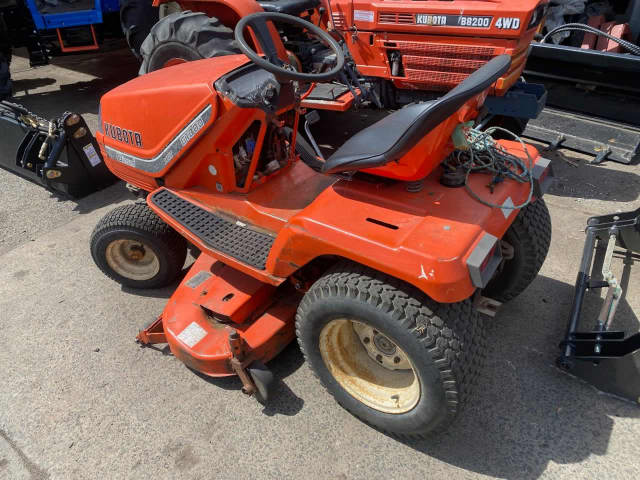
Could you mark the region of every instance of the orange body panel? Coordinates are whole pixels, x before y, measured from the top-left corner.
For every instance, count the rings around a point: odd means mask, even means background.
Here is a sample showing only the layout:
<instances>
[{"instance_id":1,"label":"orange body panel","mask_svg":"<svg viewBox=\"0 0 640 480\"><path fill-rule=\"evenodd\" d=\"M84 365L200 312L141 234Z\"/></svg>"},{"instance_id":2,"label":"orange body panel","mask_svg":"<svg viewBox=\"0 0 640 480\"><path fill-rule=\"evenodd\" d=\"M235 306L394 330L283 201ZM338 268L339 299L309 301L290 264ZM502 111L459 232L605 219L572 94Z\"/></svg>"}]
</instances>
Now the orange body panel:
<instances>
[{"instance_id":1,"label":"orange body panel","mask_svg":"<svg viewBox=\"0 0 640 480\"><path fill-rule=\"evenodd\" d=\"M474 290L465 261L485 231L500 239L515 217L517 211L492 208L480 204L461 188L448 188L439 183L440 170L436 169L425 181L424 189L417 193L407 192L403 183L386 181L334 180L310 170L299 161L287 173L283 173L247 195L222 195L199 190L172 190L184 198L214 213L233 216L274 236L275 241L268 257L265 270L258 270L207 246L160 210L149 204L161 217L208 255L266 283L279 285L301 267L318 257L329 255L350 259L411 283L439 302L456 302L472 296ZM509 199L516 205L522 203L529 193L529 185L509 181L498 184L491 195L486 187L492 177L477 173L470 178L469 186L488 201L500 205ZM519 143L503 141L503 145L527 162L527 158ZM300 182L287 189L282 188L288 179L301 178ZM539 152L529 145L529 154L536 160Z\"/></svg>"}]
</instances>

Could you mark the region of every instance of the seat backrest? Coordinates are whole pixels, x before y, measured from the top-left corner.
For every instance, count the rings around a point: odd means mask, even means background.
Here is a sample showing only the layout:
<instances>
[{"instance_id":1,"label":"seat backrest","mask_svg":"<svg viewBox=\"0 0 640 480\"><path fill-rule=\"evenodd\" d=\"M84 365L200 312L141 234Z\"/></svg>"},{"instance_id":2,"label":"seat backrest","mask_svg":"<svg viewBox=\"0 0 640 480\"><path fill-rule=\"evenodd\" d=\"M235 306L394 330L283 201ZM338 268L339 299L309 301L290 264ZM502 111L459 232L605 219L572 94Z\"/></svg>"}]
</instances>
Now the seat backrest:
<instances>
[{"instance_id":1,"label":"seat backrest","mask_svg":"<svg viewBox=\"0 0 640 480\"><path fill-rule=\"evenodd\" d=\"M495 57L473 73L457 86L435 102L427 109L422 112L402 135L396 144L385 155L388 161L397 161L410 150L427 134L459 109L470 99L487 89L510 68L511 57L505 54Z\"/></svg>"},{"instance_id":2,"label":"seat backrest","mask_svg":"<svg viewBox=\"0 0 640 480\"><path fill-rule=\"evenodd\" d=\"M437 100L409 105L385 117L376 123L355 134L327 159L323 167L323 173L333 173L375 168L383 168L391 162L398 161L417 145L425 137L453 115L470 99L486 90L509 68L511 60L507 54L493 59L468 77L454 89ZM410 177L420 174L426 175L429 169L440 163L442 159L428 156L417 160L418 164L412 166L404 165L409 169L402 174L394 166L388 177L399 178L403 175ZM388 176L382 171L376 171L376 175Z\"/></svg>"}]
</instances>

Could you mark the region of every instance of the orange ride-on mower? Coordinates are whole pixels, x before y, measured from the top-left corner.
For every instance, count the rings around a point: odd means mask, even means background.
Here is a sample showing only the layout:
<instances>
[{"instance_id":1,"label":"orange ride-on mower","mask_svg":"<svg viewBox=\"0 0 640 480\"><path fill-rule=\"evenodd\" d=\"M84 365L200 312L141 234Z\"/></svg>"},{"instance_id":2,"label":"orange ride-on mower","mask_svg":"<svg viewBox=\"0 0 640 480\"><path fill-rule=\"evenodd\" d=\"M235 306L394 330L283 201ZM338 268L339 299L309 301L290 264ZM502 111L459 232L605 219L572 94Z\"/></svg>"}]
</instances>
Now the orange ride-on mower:
<instances>
[{"instance_id":1,"label":"orange ride-on mower","mask_svg":"<svg viewBox=\"0 0 640 480\"><path fill-rule=\"evenodd\" d=\"M446 427L470 397L484 359L483 326L478 311L488 311L522 292L535 277L547 254L551 231L549 213L541 197L551 178L550 164L532 147L519 142L497 141L465 126L478 112L489 89L511 66L508 55L494 58L441 99L408 106L355 134L330 157L302 161L295 149L303 82L326 82L338 75L344 64L342 50L329 34L298 17L264 12L243 17L234 33L242 54L181 64L139 77L107 93L101 100L101 130L97 135L108 166L118 176L147 193L146 202L118 207L98 223L91 240L92 254L102 271L129 286L159 286L176 277L182 268L188 241L202 251L158 318L137 336L142 344L167 343L172 353L189 367L210 376L239 375L244 392L266 402L274 380L265 365L297 337L305 358L326 389L350 412L378 429L403 437L418 437ZM323 73L305 73L286 67L282 41L273 35L275 22L310 30L335 52L335 67ZM256 54L246 37L266 54Z\"/></svg>"}]
</instances>

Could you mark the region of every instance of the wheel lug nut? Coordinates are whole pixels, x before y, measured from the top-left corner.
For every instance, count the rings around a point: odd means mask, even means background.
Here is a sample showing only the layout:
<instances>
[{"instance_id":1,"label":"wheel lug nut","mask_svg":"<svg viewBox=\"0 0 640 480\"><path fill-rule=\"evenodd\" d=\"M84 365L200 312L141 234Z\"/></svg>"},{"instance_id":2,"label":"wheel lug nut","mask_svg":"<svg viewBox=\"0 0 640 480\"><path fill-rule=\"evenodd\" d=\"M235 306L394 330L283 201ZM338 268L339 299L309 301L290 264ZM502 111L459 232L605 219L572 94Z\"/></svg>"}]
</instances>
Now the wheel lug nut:
<instances>
[{"instance_id":1,"label":"wheel lug nut","mask_svg":"<svg viewBox=\"0 0 640 480\"><path fill-rule=\"evenodd\" d=\"M363 340L364 343L366 344L370 343L370 338L368 337L364 337Z\"/></svg>"},{"instance_id":2,"label":"wheel lug nut","mask_svg":"<svg viewBox=\"0 0 640 480\"><path fill-rule=\"evenodd\" d=\"M378 354L376 357L376 360L380 363L382 363L382 355Z\"/></svg>"},{"instance_id":3,"label":"wheel lug nut","mask_svg":"<svg viewBox=\"0 0 640 480\"><path fill-rule=\"evenodd\" d=\"M400 357L396 356L393 360L395 364L401 363L399 362L401 361Z\"/></svg>"}]
</instances>

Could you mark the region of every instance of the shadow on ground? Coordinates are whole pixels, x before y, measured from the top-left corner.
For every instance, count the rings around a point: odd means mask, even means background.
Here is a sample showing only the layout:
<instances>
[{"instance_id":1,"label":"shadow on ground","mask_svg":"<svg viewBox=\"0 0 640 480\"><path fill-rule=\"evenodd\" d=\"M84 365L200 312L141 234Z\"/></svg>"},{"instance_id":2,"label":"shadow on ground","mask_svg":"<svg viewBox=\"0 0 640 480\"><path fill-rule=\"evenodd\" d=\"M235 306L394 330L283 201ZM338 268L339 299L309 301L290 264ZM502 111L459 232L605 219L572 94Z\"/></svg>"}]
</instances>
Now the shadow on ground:
<instances>
[{"instance_id":1,"label":"shadow on ground","mask_svg":"<svg viewBox=\"0 0 640 480\"><path fill-rule=\"evenodd\" d=\"M578 463L593 455L606 455L616 417L640 418L640 410L637 405L598 392L588 385L563 373L553 365L559 352L558 345L564 334L572 298L573 286L541 275L522 296L505 305L489 328L490 348L485 381L478 390L474 402L461 415L453 427L437 438L418 442L405 442L411 448L460 468L481 474L503 478L538 479L551 461L560 464ZM629 335L638 331L638 319L625 300L620 305L615 319L630 328ZM583 328L588 328L597 315L602 300L590 296L583 313Z\"/></svg>"},{"instance_id":2,"label":"shadow on ground","mask_svg":"<svg viewBox=\"0 0 640 480\"><path fill-rule=\"evenodd\" d=\"M304 358L298 346L297 342L294 341L281 352L274 360L269 363L269 367L272 371L274 375L276 383L268 403L264 407L262 413L268 416L280 415L291 416L295 415L300 412L304 404L304 400L296 395L286 384L283 380L291 375L301 367L304 362ZM194 370L188 369L194 374L210 384L215 388L237 391L239 395L242 395L241 391L242 383L237 376L223 377L210 377Z\"/></svg>"}]
</instances>

